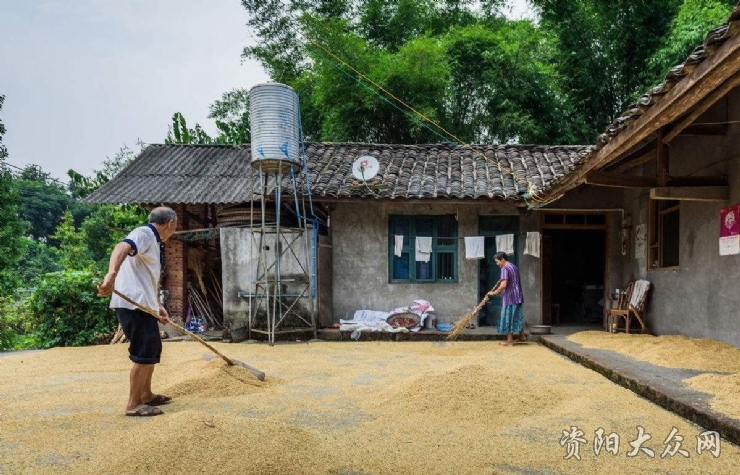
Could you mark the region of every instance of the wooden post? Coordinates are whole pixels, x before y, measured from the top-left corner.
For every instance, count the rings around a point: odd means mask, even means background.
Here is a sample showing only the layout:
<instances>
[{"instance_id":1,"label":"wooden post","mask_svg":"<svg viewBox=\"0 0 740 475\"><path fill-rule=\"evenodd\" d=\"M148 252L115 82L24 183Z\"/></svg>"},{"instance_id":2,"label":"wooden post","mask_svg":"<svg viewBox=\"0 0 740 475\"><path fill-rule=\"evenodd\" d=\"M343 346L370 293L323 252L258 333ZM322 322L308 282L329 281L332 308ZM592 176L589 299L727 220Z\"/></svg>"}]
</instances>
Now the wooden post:
<instances>
[{"instance_id":1,"label":"wooden post","mask_svg":"<svg viewBox=\"0 0 740 475\"><path fill-rule=\"evenodd\" d=\"M656 178L659 187L665 187L668 180L668 169L669 165L668 160L668 146L663 143L664 128L660 128L657 133L656 150Z\"/></svg>"}]
</instances>

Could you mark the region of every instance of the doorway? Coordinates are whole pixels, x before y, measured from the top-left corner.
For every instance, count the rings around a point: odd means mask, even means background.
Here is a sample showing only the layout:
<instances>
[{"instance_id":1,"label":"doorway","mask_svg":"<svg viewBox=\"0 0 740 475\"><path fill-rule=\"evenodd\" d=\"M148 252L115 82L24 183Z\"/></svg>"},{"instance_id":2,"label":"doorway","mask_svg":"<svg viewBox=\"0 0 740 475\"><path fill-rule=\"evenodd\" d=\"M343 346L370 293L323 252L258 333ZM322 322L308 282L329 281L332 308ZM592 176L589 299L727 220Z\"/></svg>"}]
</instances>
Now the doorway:
<instances>
[{"instance_id":1,"label":"doorway","mask_svg":"<svg viewBox=\"0 0 740 475\"><path fill-rule=\"evenodd\" d=\"M479 271L479 290L478 301L482 301L486 294L496 283L500 277L500 269L492 257L497 253L496 236L510 234L514 235L514 253L506 258L518 267L519 263L518 256L520 247L519 234L519 216L481 216L479 220L479 235L485 237L485 258L480 260ZM500 295L491 298L478 314L478 326L494 326L498 324L498 320L501 313L502 298Z\"/></svg>"},{"instance_id":2,"label":"doorway","mask_svg":"<svg viewBox=\"0 0 740 475\"><path fill-rule=\"evenodd\" d=\"M543 324L575 324L580 325L601 324L603 317L603 310L606 279L607 229L552 229L544 228L543 233L543 261L542 265L543 291Z\"/></svg>"}]
</instances>

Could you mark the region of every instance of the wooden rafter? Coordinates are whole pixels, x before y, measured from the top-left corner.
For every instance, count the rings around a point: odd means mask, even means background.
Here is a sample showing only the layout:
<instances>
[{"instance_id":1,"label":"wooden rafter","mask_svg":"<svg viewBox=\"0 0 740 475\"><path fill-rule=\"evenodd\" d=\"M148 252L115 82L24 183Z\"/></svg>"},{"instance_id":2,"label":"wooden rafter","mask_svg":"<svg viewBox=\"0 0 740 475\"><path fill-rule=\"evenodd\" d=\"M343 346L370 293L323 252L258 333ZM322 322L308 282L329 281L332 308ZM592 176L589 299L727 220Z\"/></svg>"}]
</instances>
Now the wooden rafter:
<instances>
[{"instance_id":1,"label":"wooden rafter","mask_svg":"<svg viewBox=\"0 0 740 475\"><path fill-rule=\"evenodd\" d=\"M664 136L661 141L665 144L668 144L674 138L692 124L698 118L720 99L740 84L740 71L725 81L721 86L698 103L695 108Z\"/></svg>"},{"instance_id":2,"label":"wooden rafter","mask_svg":"<svg viewBox=\"0 0 740 475\"><path fill-rule=\"evenodd\" d=\"M650 192L651 199L656 200L672 200L722 202L729 200L729 186L699 186L697 187L662 187L652 188Z\"/></svg>"},{"instance_id":3,"label":"wooden rafter","mask_svg":"<svg viewBox=\"0 0 740 475\"><path fill-rule=\"evenodd\" d=\"M655 160L656 156L655 150L650 150L650 151L634 159L624 163L619 166L613 170L613 173L623 173L645 163Z\"/></svg>"},{"instance_id":4,"label":"wooden rafter","mask_svg":"<svg viewBox=\"0 0 740 475\"><path fill-rule=\"evenodd\" d=\"M586 176L585 183L590 185L607 187L630 188L652 188L658 186L658 183L656 179L651 177L633 176L629 175L619 175L611 173L597 172L591 172Z\"/></svg>"},{"instance_id":5,"label":"wooden rafter","mask_svg":"<svg viewBox=\"0 0 740 475\"><path fill-rule=\"evenodd\" d=\"M669 170L669 158L667 146L662 141L664 129L659 129L658 133L656 149L656 175L658 186L664 187L667 183Z\"/></svg>"},{"instance_id":6,"label":"wooden rafter","mask_svg":"<svg viewBox=\"0 0 740 475\"><path fill-rule=\"evenodd\" d=\"M712 186L728 186L728 181L726 177L718 176L686 176L682 177L668 177L668 185L674 187L689 187Z\"/></svg>"}]
</instances>

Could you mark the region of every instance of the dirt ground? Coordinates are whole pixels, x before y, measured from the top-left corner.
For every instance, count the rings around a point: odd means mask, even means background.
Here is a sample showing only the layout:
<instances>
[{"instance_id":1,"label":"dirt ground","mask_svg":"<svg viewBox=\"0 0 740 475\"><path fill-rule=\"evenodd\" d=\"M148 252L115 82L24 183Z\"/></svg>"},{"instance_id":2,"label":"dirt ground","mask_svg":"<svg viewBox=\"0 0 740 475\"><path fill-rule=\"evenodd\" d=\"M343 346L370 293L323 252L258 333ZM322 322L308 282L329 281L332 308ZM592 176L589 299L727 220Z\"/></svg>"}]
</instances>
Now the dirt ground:
<instances>
[{"instance_id":1,"label":"dirt ground","mask_svg":"<svg viewBox=\"0 0 740 475\"><path fill-rule=\"evenodd\" d=\"M700 453L697 441L708 441L701 429L535 343L504 347L495 342L324 342L275 345L216 344L218 350L267 372L264 384L251 379L246 371L203 359L208 350L193 342L165 343L163 361L154 372L155 390L176 398L161 417L137 418L123 416L130 365L125 344L0 356L0 474L41 473L99 474L194 474L476 474L682 473L735 474L740 463L740 449L722 440L718 457L704 444ZM615 455L598 442L598 430L619 449ZM639 426L650 439L639 446Z\"/></svg>"}]
</instances>

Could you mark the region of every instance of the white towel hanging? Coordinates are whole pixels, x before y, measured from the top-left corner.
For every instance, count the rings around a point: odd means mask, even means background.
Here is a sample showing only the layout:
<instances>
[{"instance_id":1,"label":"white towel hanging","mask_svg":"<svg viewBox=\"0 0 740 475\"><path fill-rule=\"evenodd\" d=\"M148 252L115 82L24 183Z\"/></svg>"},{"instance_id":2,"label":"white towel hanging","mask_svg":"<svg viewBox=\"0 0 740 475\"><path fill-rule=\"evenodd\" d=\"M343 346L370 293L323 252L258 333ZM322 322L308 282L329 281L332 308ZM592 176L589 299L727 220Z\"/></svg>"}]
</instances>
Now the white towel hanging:
<instances>
[{"instance_id":1,"label":"white towel hanging","mask_svg":"<svg viewBox=\"0 0 740 475\"><path fill-rule=\"evenodd\" d=\"M397 257L401 257L402 255L404 236L400 235L395 235L394 248L394 255Z\"/></svg>"},{"instance_id":2,"label":"white towel hanging","mask_svg":"<svg viewBox=\"0 0 740 475\"><path fill-rule=\"evenodd\" d=\"M415 256L417 262L429 262L431 257L432 247L432 237L416 237L416 251Z\"/></svg>"},{"instance_id":3,"label":"white towel hanging","mask_svg":"<svg viewBox=\"0 0 740 475\"><path fill-rule=\"evenodd\" d=\"M526 241L524 253L532 256L538 258L540 257L540 252L541 234L538 232L528 232L526 236Z\"/></svg>"},{"instance_id":4,"label":"white towel hanging","mask_svg":"<svg viewBox=\"0 0 740 475\"><path fill-rule=\"evenodd\" d=\"M479 236L474 237L464 237L465 247L466 259L481 259L485 257L485 237Z\"/></svg>"},{"instance_id":5,"label":"white towel hanging","mask_svg":"<svg viewBox=\"0 0 740 475\"><path fill-rule=\"evenodd\" d=\"M514 234L496 235L496 244L497 252L503 252L510 256L514 254Z\"/></svg>"}]
</instances>

